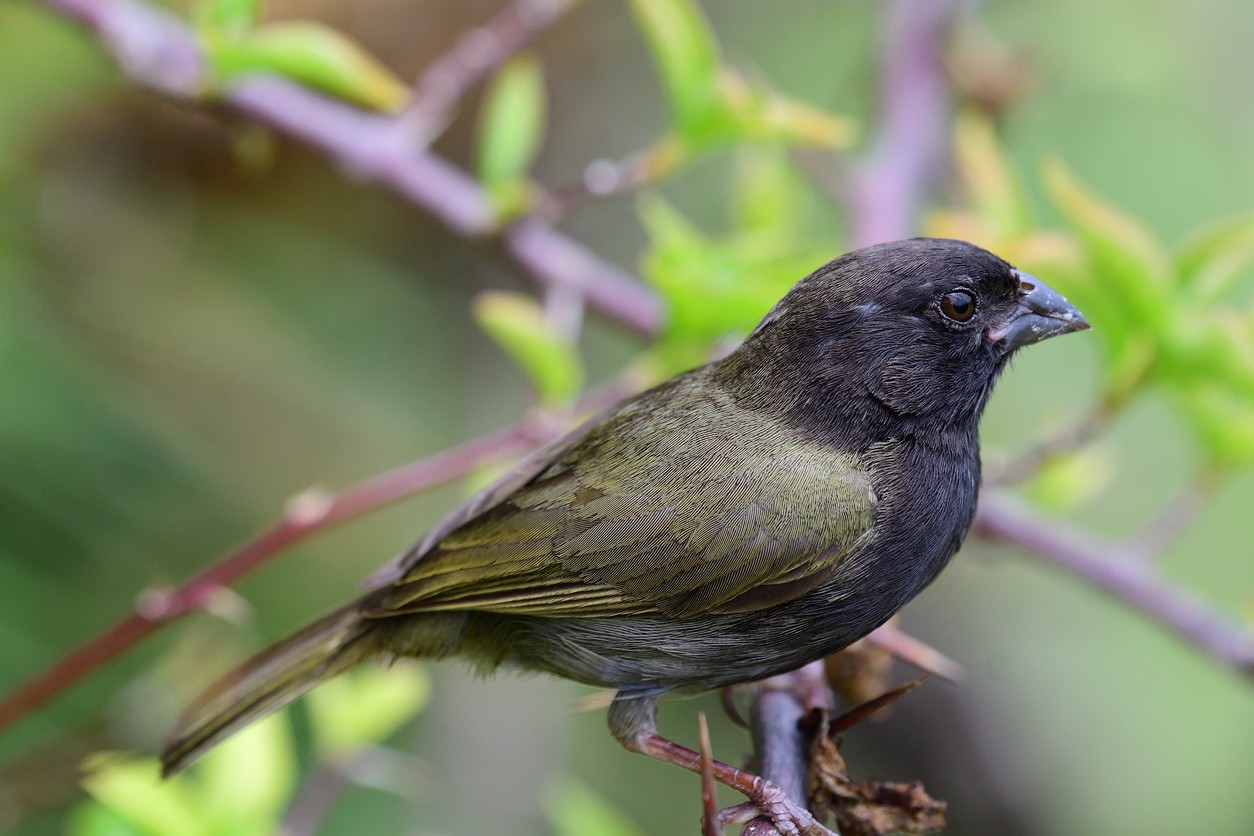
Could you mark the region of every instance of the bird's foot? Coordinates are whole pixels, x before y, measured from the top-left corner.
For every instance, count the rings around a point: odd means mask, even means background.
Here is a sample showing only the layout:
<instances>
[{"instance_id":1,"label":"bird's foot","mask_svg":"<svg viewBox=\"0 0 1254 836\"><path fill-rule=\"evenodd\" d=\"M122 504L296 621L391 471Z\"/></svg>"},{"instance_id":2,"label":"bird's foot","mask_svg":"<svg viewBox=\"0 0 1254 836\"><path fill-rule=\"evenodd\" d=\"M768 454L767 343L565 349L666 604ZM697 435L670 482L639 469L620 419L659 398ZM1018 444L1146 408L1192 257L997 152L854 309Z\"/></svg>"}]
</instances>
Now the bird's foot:
<instances>
[{"instance_id":1,"label":"bird's foot","mask_svg":"<svg viewBox=\"0 0 1254 836\"><path fill-rule=\"evenodd\" d=\"M838 836L834 832L824 826L806 809L792 800L777 784L758 778L752 792L748 793L750 801L720 811L719 818L722 824L744 824L763 815L769 817L776 830L783 836Z\"/></svg>"}]
</instances>

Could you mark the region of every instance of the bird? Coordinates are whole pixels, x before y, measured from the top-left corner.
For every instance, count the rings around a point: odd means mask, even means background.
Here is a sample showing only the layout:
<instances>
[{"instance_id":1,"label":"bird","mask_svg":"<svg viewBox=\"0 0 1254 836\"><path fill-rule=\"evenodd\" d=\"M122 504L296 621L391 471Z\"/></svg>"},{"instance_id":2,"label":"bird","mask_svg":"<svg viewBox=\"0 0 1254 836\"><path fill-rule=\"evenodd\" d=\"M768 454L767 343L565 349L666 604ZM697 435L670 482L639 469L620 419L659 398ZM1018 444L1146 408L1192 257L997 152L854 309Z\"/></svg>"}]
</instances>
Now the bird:
<instances>
[{"instance_id":1,"label":"bird","mask_svg":"<svg viewBox=\"0 0 1254 836\"><path fill-rule=\"evenodd\" d=\"M959 240L918 238L853 249L798 281L731 354L672 378L599 415L542 449L469 500L418 541L375 588L263 650L217 681L185 710L159 755L165 776L177 772L238 729L285 706L317 684L372 658L463 659L484 672L506 665L615 690L607 715L611 733L625 748L698 772L697 754L657 734L655 720L659 697L701 692L773 676L833 654L874 630L925 588L957 552L974 518L980 484L979 421L994 384L1018 348L1090 325L1059 292L986 250ZM786 833L827 832L776 786L731 766L716 763L715 778L743 792Z\"/></svg>"}]
</instances>

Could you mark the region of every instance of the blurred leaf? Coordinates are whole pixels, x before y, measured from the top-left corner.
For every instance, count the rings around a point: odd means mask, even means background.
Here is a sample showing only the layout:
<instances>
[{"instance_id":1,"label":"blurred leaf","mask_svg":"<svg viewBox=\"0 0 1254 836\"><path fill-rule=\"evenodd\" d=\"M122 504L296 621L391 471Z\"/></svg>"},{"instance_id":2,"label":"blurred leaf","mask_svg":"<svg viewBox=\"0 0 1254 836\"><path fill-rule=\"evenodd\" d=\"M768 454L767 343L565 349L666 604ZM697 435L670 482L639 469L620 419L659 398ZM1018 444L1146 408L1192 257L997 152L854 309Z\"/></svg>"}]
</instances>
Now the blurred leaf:
<instances>
[{"instance_id":1,"label":"blurred leaf","mask_svg":"<svg viewBox=\"0 0 1254 836\"><path fill-rule=\"evenodd\" d=\"M1191 422L1212 459L1221 464L1248 464L1254 460L1254 399L1241 396L1228 387L1202 379L1190 386L1181 386L1179 401L1182 409Z\"/></svg>"},{"instance_id":2,"label":"blurred leaf","mask_svg":"<svg viewBox=\"0 0 1254 836\"><path fill-rule=\"evenodd\" d=\"M326 682L310 693L307 703L319 747L325 755L341 752L384 741L421 710L429 699L430 683L426 671L417 664L400 664L390 667L366 666Z\"/></svg>"},{"instance_id":3,"label":"blurred leaf","mask_svg":"<svg viewBox=\"0 0 1254 836\"><path fill-rule=\"evenodd\" d=\"M755 83L722 65L715 37L698 4L689 0L632 0L632 7L664 80L676 135L688 151L703 150L741 140L785 140L791 143L831 148L847 148L857 136L854 121L780 94L763 84Z\"/></svg>"},{"instance_id":4,"label":"blurred leaf","mask_svg":"<svg viewBox=\"0 0 1254 836\"><path fill-rule=\"evenodd\" d=\"M793 144L843 150L853 144L858 135L857 124L850 118L836 115L789 97L764 85L751 82L734 72L725 69L719 76L720 107L713 108L701 131L695 133L692 139L705 145L742 139L783 140Z\"/></svg>"},{"instance_id":5,"label":"blurred leaf","mask_svg":"<svg viewBox=\"0 0 1254 836\"><path fill-rule=\"evenodd\" d=\"M246 827L254 828L257 833L266 833L282 811L295 783L296 769L290 720L283 714L274 714L248 726L232 737L228 743L213 750L189 774L197 783L204 811L214 811L214 818L226 825L226 832Z\"/></svg>"},{"instance_id":6,"label":"blurred leaf","mask_svg":"<svg viewBox=\"0 0 1254 836\"><path fill-rule=\"evenodd\" d=\"M1160 370L1164 375L1187 385L1201 377L1208 377L1226 384L1247 397L1254 397L1254 334L1251 330L1251 319L1245 315L1226 308L1203 309L1194 307L1182 312L1174 326L1164 350Z\"/></svg>"},{"instance_id":7,"label":"blurred leaf","mask_svg":"<svg viewBox=\"0 0 1254 836\"><path fill-rule=\"evenodd\" d=\"M195 836L212 834L212 828L205 820L200 805L195 804L184 778L162 783L156 761L115 754L97 757L83 780L83 786L94 799L141 834Z\"/></svg>"},{"instance_id":8,"label":"blurred leaf","mask_svg":"<svg viewBox=\"0 0 1254 836\"><path fill-rule=\"evenodd\" d=\"M736 156L735 222L738 230L748 234L762 236L774 241L791 240L804 225L802 214L805 204L805 185L784 150L777 146L765 145L740 149Z\"/></svg>"},{"instance_id":9,"label":"blurred leaf","mask_svg":"<svg viewBox=\"0 0 1254 836\"><path fill-rule=\"evenodd\" d=\"M632 824L626 817L611 807L582 783L572 778L567 778L555 783L546 793L544 807L556 836L643 836L643 832Z\"/></svg>"},{"instance_id":10,"label":"blurred leaf","mask_svg":"<svg viewBox=\"0 0 1254 836\"><path fill-rule=\"evenodd\" d=\"M1144 227L1089 191L1059 159L1046 163L1043 175L1049 193L1090 256L1095 270L1090 281L1095 284L1091 298L1105 297L1101 317L1111 322L1131 318L1137 327L1146 327L1156 331L1165 326L1170 313L1169 289L1173 281L1174 269L1168 254Z\"/></svg>"},{"instance_id":11,"label":"blurred leaf","mask_svg":"<svg viewBox=\"0 0 1254 836\"><path fill-rule=\"evenodd\" d=\"M133 826L110 809L93 802L80 805L74 812L67 832L72 836L135 836L136 830Z\"/></svg>"},{"instance_id":12,"label":"blurred leaf","mask_svg":"<svg viewBox=\"0 0 1254 836\"><path fill-rule=\"evenodd\" d=\"M205 36L206 51L211 60L218 86L252 73L272 73L286 77L363 106L382 111L396 110L408 96L407 86L375 58L338 31L314 22L285 22L267 26L238 38Z\"/></svg>"},{"instance_id":13,"label":"blurred leaf","mask_svg":"<svg viewBox=\"0 0 1254 836\"><path fill-rule=\"evenodd\" d=\"M198 24L205 29L217 32L233 37L243 35L255 26L259 17L259 0L201 0L196 9L195 17Z\"/></svg>"},{"instance_id":14,"label":"blurred leaf","mask_svg":"<svg viewBox=\"0 0 1254 836\"><path fill-rule=\"evenodd\" d=\"M549 325L540 306L528 295L489 291L477 297L474 304L474 314L481 327L501 346L528 375L541 399L551 404L564 404L578 393L582 379L582 365L576 348Z\"/></svg>"},{"instance_id":15,"label":"blurred leaf","mask_svg":"<svg viewBox=\"0 0 1254 836\"><path fill-rule=\"evenodd\" d=\"M793 283L827 258L827 247L810 248L803 245L804 229L794 226L786 238L778 228L767 233L734 232L724 243L708 239L666 201L655 195L645 195L638 201L638 210L651 242L640 267L643 274L665 299L669 314L666 329L654 349L659 353L663 371L671 374L708 360L712 350L720 340L740 337L749 332L771 306L783 296Z\"/></svg>"},{"instance_id":16,"label":"blurred leaf","mask_svg":"<svg viewBox=\"0 0 1254 836\"><path fill-rule=\"evenodd\" d=\"M1022 235L1030 229L1031 222L1025 193L998 137L991 119L985 114L969 109L959 115L955 122L954 150L960 174L974 210L991 232L999 238Z\"/></svg>"},{"instance_id":17,"label":"blurred leaf","mask_svg":"<svg viewBox=\"0 0 1254 836\"><path fill-rule=\"evenodd\" d=\"M530 58L517 58L504 66L496 75L487 93L479 119L476 141L477 170L480 177L504 213L510 214L522 207L517 205L527 194L523 179L533 163L543 136L546 116L546 103L543 76L539 63Z\"/></svg>"},{"instance_id":18,"label":"blurred leaf","mask_svg":"<svg viewBox=\"0 0 1254 836\"><path fill-rule=\"evenodd\" d=\"M1094 499L1110 486L1116 475L1117 463L1109 450L1096 445L1090 445L1075 452L1048 460L1029 485L1026 492L1033 502L1046 510L1059 513L1071 511Z\"/></svg>"},{"instance_id":19,"label":"blurred leaf","mask_svg":"<svg viewBox=\"0 0 1254 836\"><path fill-rule=\"evenodd\" d=\"M1214 300L1231 287L1254 263L1254 215L1245 215L1215 223L1194 235L1177 251L1176 262L1182 280L1206 300Z\"/></svg>"},{"instance_id":20,"label":"blurred leaf","mask_svg":"<svg viewBox=\"0 0 1254 836\"><path fill-rule=\"evenodd\" d=\"M1141 386L1148 380L1157 356L1157 347L1155 342L1146 335L1142 333L1130 335L1121 341L1114 344L1105 371L1104 396L1107 401L1116 404L1125 401Z\"/></svg>"},{"instance_id":21,"label":"blurred leaf","mask_svg":"<svg viewBox=\"0 0 1254 836\"><path fill-rule=\"evenodd\" d=\"M690 0L632 0L631 7L649 45L663 78L675 123L679 133L689 137L698 132L718 98L717 89L719 58L717 45L712 32L699 7Z\"/></svg>"}]
</instances>

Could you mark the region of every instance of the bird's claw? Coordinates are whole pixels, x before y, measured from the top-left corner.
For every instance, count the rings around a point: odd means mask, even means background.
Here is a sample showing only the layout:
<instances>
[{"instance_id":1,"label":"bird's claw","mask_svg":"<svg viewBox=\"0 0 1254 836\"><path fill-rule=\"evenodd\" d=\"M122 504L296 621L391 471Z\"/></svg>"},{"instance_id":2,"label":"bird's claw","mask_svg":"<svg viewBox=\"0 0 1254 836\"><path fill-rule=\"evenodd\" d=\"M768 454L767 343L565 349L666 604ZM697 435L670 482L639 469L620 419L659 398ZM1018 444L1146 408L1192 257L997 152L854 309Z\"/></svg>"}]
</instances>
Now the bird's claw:
<instances>
[{"instance_id":1,"label":"bird's claw","mask_svg":"<svg viewBox=\"0 0 1254 836\"><path fill-rule=\"evenodd\" d=\"M768 816L781 836L839 836L816 820L813 814L795 802L776 784L763 780L756 785L749 802L724 809L719 814L720 824L744 824L762 815Z\"/></svg>"}]
</instances>

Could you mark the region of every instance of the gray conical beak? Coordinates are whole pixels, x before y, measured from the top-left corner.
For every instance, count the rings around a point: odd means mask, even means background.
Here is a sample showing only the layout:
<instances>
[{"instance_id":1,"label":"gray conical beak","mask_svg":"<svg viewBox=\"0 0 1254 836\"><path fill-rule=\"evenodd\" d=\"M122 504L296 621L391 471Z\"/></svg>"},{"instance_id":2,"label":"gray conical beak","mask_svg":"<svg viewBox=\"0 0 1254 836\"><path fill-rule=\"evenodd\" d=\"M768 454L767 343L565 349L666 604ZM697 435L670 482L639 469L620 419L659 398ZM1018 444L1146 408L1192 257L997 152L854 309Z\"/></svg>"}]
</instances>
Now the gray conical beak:
<instances>
[{"instance_id":1,"label":"gray conical beak","mask_svg":"<svg viewBox=\"0 0 1254 836\"><path fill-rule=\"evenodd\" d=\"M1029 274L1015 271L1021 285L1019 303L1008 322L989 332L989 339L1006 353L1060 334L1088 329L1090 325L1083 315L1059 293Z\"/></svg>"}]
</instances>

